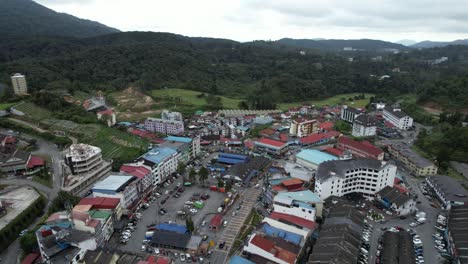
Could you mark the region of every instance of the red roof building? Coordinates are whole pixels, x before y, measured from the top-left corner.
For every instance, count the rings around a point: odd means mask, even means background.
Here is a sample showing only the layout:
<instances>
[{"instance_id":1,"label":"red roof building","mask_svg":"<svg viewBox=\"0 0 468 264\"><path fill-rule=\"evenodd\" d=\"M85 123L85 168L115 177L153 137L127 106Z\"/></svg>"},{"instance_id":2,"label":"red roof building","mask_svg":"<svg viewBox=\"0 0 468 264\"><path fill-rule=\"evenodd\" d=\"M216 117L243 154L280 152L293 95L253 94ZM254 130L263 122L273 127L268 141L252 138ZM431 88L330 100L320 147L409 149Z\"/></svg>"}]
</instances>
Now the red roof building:
<instances>
[{"instance_id":1,"label":"red roof building","mask_svg":"<svg viewBox=\"0 0 468 264\"><path fill-rule=\"evenodd\" d=\"M288 142L289 138L288 133L281 133L279 136L280 141L284 142Z\"/></svg>"},{"instance_id":2,"label":"red roof building","mask_svg":"<svg viewBox=\"0 0 468 264\"><path fill-rule=\"evenodd\" d=\"M31 156L27 164L27 168L29 169L33 169L37 167L41 167L45 165L45 163L43 159L37 156L31 155Z\"/></svg>"},{"instance_id":3,"label":"red roof building","mask_svg":"<svg viewBox=\"0 0 468 264\"><path fill-rule=\"evenodd\" d=\"M334 123L330 121L325 122L321 123L318 125L320 129L328 131L332 130L334 126Z\"/></svg>"},{"instance_id":4,"label":"red roof building","mask_svg":"<svg viewBox=\"0 0 468 264\"><path fill-rule=\"evenodd\" d=\"M384 152L379 148L373 145L369 142L368 141L364 141L360 142L347 137L339 137L337 147L342 150L348 150L351 152L354 157L371 158L379 160L383 160L384 156Z\"/></svg>"},{"instance_id":5,"label":"red roof building","mask_svg":"<svg viewBox=\"0 0 468 264\"><path fill-rule=\"evenodd\" d=\"M92 205L93 210L94 209L116 209L120 203L120 199L118 198L111 198L99 197L96 197L92 198L83 198L79 201L78 205Z\"/></svg>"},{"instance_id":6,"label":"red roof building","mask_svg":"<svg viewBox=\"0 0 468 264\"><path fill-rule=\"evenodd\" d=\"M336 148L330 147L328 148L324 148L326 149L322 150L330 154L335 156L340 157L343 155L344 151Z\"/></svg>"},{"instance_id":7,"label":"red roof building","mask_svg":"<svg viewBox=\"0 0 468 264\"><path fill-rule=\"evenodd\" d=\"M289 191L294 191L302 188L302 186L304 182L302 180L295 178L291 178L293 179L286 180L282 182L282 185Z\"/></svg>"},{"instance_id":8,"label":"red roof building","mask_svg":"<svg viewBox=\"0 0 468 264\"><path fill-rule=\"evenodd\" d=\"M253 141L251 140L245 140L244 142L244 146L247 148L251 149L255 147L255 145Z\"/></svg>"},{"instance_id":9,"label":"red roof building","mask_svg":"<svg viewBox=\"0 0 468 264\"><path fill-rule=\"evenodd\" d=\"M305 137L300 138L299 141L301 144L306 145L319 145L327 143L333 136L327 133L321 133L319 134L311 134Z\"/></svg>"},{"instance_id":10,"label":"red roof building","mask_svg":"<svg viewBox=\"0 0 468 264\"><path fill-rule=\"evenodd\" d=\"M21 263L22 264L28 264L39 263L39 259L41 255L38 253L31 253L29 254L25 257Z\"/></svg>"},{"instance_id":11,"label":"red roof building","mask_svg":"<svg viewBox=\"0 0 468 264\"><path fill-rule=\"evenodd\" d=\"M276 155L280 155L284 154L288 149L287 148L288 144L284 142L266 138L261 138L255 141L255 147L260 150L272 154Z\"/></svg>"},{"instance_id":12,"label":"red roof building","mask_svg":"<svg viewBox=\"0 0 468 264\"><path fill-rule=\"evenodd\" d=\"M306 219L295 216L277 212L272 212L269 217L276 220L295 226L300 226L307 229L314 230L316 226L316 223L312 221L306 220Z\"/></svg>"},{"instance_id":13,"label":"red roof building","mask_svg":"<svg viewBox=\"0 0 468 264\"><path fill-rule=\"evenodd\" d=\"M143 166L121 165L123 166L120 167L120 172L124 172L139 178L142 179L147 176L150 175L151 171Z\"/></svg>"},{"instance_id":14,"label":"red roof building","mask_svg":"<svg viewBox=\"0 0 468 264\"><path fill-rule=\"evenodd\" d=\"M265 257L270 260L276 262L280 260L287 263L293 264L296 262L297 254L296 254L277 245L271 240L259 234L255 234L253 238L252 238L248 244L253 245L261 250L265 251L267 253ZM254 251L259 251L254 248L250 250L246 250L252 253L257 253ZM263 255L262 253L258 255ZM247 247L250 248L250 246Z\"/></svg>"},{"instance_id":15,"label":"red roof building","mask_svg":"<svg viewBox=\"0 0 468 264\"><path fill-rule=\"evenodd\" d=\"M274 135L277 131L271 128L268 128L261 130L259 133L260 136L265 137L270 137Z\"/></svg>"}]
</instances>

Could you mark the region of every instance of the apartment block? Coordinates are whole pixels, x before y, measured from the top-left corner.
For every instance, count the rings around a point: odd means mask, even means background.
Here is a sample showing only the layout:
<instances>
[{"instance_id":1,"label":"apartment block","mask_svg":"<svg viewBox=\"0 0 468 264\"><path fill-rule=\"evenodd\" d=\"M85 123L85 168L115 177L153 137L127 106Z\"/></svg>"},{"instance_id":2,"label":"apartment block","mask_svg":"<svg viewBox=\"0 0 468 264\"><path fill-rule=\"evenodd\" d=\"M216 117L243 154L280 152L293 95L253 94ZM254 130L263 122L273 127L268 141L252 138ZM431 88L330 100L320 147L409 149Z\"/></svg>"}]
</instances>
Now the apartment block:
<instances>
[{"instance_id":1,"label":"apartment block","mask_svg":"<svg viewBox=\"0 0 468 264\"><path fill-rule=\"evenodd\" d=\"M390 143L386 145L388 151L393 157L397 159L401 162L413 173L417 176L422 176L433 175L437 174L438 169L436 165L429 160L421 156L405 144L401 143Z\"/></svg>"},{"instance_id":2,"label":"apartment block","mask_svg":"<svg viewBox=\"0 0 468 264\"><path fill-rule=\"evenodd\" d=\"M20 74L22 73L17 73L12 76L11 75L11 79L13 90L15 95L24 95L28 93L28 89L25 75Z\"/></svg>"},{"instance_id":3,"label":"apartment block","mask_svg":"<svg viewBox=\"0 0 468 264\"><path fill-rule=\"evenodd\" d=\"M410 129L413 125L413 118L412 118L402 111L400 107L398 106L386 106L383 110L383 116L385 120L389 122L396 127L402 130L406 130Z\"/></svg>"}]
</instances>

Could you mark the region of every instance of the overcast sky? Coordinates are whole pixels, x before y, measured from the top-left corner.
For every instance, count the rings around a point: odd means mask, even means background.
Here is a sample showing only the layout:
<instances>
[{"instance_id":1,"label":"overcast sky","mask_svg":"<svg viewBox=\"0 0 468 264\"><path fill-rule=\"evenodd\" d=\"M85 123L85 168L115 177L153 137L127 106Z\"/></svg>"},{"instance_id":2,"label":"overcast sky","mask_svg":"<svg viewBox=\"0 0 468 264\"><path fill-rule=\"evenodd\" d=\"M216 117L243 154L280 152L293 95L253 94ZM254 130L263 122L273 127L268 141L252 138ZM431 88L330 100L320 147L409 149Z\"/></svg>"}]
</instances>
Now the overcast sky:
<instances>
[{"instance_id":1,"label":"overcast sky","mask_svg":"<svg viewBox=\"0 0 468 264\"><path fill-rule=\"evenodd\" d=\"M395 41L403 39L445 41L457 39L468 38L468 0L314 0L151 0L34 0L58 12L64 12L83 18L94 20L123 31L143 31L170 32L190 36L196 36L226 38L241 41L279 39L284 37L297 38L328 38L351 39L368 38Z\"/></svg>"}]
</instances>

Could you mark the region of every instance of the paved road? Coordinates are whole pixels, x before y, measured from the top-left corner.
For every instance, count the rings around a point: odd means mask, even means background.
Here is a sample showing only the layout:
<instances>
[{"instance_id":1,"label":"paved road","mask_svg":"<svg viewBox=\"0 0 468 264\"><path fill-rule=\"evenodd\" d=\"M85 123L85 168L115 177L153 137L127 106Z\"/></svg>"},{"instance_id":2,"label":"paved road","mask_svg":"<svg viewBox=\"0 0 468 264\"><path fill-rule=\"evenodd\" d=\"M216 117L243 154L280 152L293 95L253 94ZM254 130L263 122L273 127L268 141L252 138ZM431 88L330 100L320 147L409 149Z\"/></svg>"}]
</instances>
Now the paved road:
<instances>
[{"instance_id":1,"label":"paved road","mask_svg":"<svg viewBox=\"0 0 468 264\"><path fill-rule=\"evenodd\" d=\"M237 212L236 216L231 217L227 227L224 230L219 240L220 241L225 241L226 243L224 249L219 249L217 246L210 259L211 263L226 263L227 261L228 254L239 232L247 218L252 209L257 201L257 197L261 194L261 189L245 188L240 200L243 200L242 208ZM231 208L232 210L236 210L237 205L239 202Z\"/></svg>"}]
</instances>

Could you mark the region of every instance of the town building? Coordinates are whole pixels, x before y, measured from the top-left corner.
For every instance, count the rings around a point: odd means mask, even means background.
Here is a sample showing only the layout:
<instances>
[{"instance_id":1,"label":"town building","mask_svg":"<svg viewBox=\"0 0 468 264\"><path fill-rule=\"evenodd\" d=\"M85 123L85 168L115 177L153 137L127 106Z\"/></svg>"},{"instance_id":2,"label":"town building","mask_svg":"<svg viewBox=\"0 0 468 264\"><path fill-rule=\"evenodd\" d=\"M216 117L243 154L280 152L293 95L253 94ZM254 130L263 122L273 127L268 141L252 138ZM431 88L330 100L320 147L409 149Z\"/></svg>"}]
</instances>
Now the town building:
<instances>
[{"instance_id":1,"label":"town building","mask_svg":"<svg viewBox=\"0 0 468 264\"><path fill-rule=\"evenodd\" d=\"M80 200L77 205L83 205L90 206L90 210L97 211L103 211L110 212L112 213L112 217L114 221L114 226L120 220L123 213L123 209L121 206L121 199L119 198L96 197L85 197Z\"/></svg>"},{"instance_id":2,"label":"town building","mask_svg":"<svg viewBox=\"0 0 468 264\"><path fill-rule=\"evenodd\" d=\"M447 247L448 251L454 259L453 263L465 263L468 258L468 250L466 246L466 242L468 239L468 235L466 231L466 227L468 218L468 204L451 207L450 211L448 213L448 228L443 234L447 243Z\"/></svg>"},{"instance_id":3,"label":"town building","mask_svg":"<svg viewBox=\"0 0 468 264\"><path fill-rule=\"evenodd\" d=\"M386 106L383 110L383 118L394 126L402 130L406 130L410 129L413 125L413 119L401 110L401 107L397 106L391 107L393 106Z\"/></svg>"},{"instance_id":4,"label":"town building","mask_svg":"<svg viewBox=\"0 0 468 264\"><path fill-rule=\"evenodd\" d=\"M341 196L353 193L361 194L366 198L373 199L374 195L386 186L393 186L397 168L396 166L388 163L373 159L363 159L339 160L326 161L320 164L317 168L315 186L315 191L322 200L326 199L331 196Z\"/></svg>"},{"instance_id":5,"label":"town building","mask_svg":"<svg viewBox=\"0 0 468 264\"><path fill-rule=\"evenodd\" d=\"M255 149L260 152L265 152L272 155L277 155L279 156L285 154L288 150L287 145L288 147L288 144L284 142L266 138L260 138L254 142L255 146Z\"/></svg>"},{"instance_id":6,"label":"town building","mask_svg":"<svg viewBox=\"0 0 468 264\"><path fill-rule=\"evenodd\" d=\"M262 223L266 223L271 226L276 228L290 232L302 236L302 241L305 241L311 234L313 230L314 229L308 229L288 224L278 220L272 219L274 218L265 217L262 221Z\"/></svg>"},{"instance_id":7,"label":"town building","mask_svg":"<svg viewBox=\"0 0 468 264\"><path fill-rule=\"evenodd\" d=\"M296 263L297 257L298 247L289 246L287 242L281 239L274 237L270 237L258 234L253 234L250 238L244 247L244 251L254 255L257 255L270 261L274 263L283 264L292 264ZM255 264L259 262L254 261Z\"/></svg>"},{"instance_id":8,"label":"town building","mask_svg":"<svg viewBox=\"0 0 468 264\"><path fill-rule=\"evenodd\" d=\"M172 173L176 172L178 164L180 160L180 154L175 149L166 147L160 147L158 148L154 148L140 157L138 160L138 164L142 164L151 168L153 180L153 184L156 185L160 184L168 178Z\"/></svg>"},{"instance_id":9,"label":"town building","mask_svg":"<svg viewBox=\"0 0 468 264\"><path fill-rule=\"evenodd\" d=\"M340 118L345 121L349 123L353 123L354 119L363 113L362 112L362 111L356 108L350 107L346 105L342 105L344 106L341 109Z\"/></svg>"},{"instance_id":10,"label":"town building","mask_svg":"<svg viewBox=\"0 0 468 264\"><path fill-rule=\"evenodd\" d=\"M65 153L65 164L68 166L69 172L65 174L65 178L63 184L62 189L73 194L78 194L97 181L108 175L111 170L111 162L103 160L102 156L101 149L97 147L81 143L79 144L72 144Z\"/></svg>"},{"instance_id":11,"label":"town building","mask_svg":"<svg viewBox=\"0 0 468 264\"><path fill-rule=\"evenodd\" d=\"M285 214L292 215L311 221L315 221L315 217L316 213L315 208L308 204L303 202L294 200L294 199L283 196L276 195L273 200L273 205L274 211Z\"/></svg>"},{"instance_id":12,"label":"town building","mask_svg":"<svg viewBox=\"0 0 468 264\"><path fill-rule=\"evenodd\" d=\"M303 137L307 136L307 135L316 133L319 131L318 122L314 119L309 120L304 118L297 118L290 121L290 129L289 134L292 136L300 138Z\"/></svg>"},{"instance_id":13,"label":"town building","mask_svg":"<svg viewBox=\"0 0 468 264\"><path fill-rule=\"evenodd\" d=\"M106 211L95 211L91 210L92 205L78 205L73 208L72 214L73 228L82 231L89 232L93 234L96 241L96 245L99 247L103 247L113 234L114 230L114 222L112 216L112 212Z\"/></svg>"},{"instance_id":14,"label":"town building","mask_svg":"<svg viewBox=\"0 0 468 264\"><path fill-rule=\"evenodd\" d=\"M139 179L136 177L130 175L120 174L113 173L101 181L96 183L91 189L93 197L119 198L123 209L123 214L129 216L132 214L138 205L140 199L138 191Z\"/></svg>"},{"instance_id":15,"label":"town building","mask_svg":"<svg viewBox=\"0 0 468 264\"><path fill-rule=\"evenodd\" d=\"M156 118L148 117L145 121L144 125L145 129L152 132L156 132L161 133L167 135L179 135L184 133L184 124L181 113L177 112L170 112L164 109L161 115L161 118Z\"/></svg>"},{"instance_id":16,"label":"town building","mask_svg":"<svg viewBox=\"0 0 468 264\"><path fill-rule=\"evenodd\" d=\"M151 168L147 166L138 164L125 164L120 167L120 172L123 173L134 176L135 177L140 179L139 182L138 191L142 197L143 198L145 199L150 196L153 190L153 180L154 182L153 176L151 172Z\"/></svg>"},{"instance_id":17,"label":"town building","mask_svg":"<svg viewBox=\"0 0 468 264\"><path fill-rule=\"evenodd\" d=\"M279 199L283 201L290 200L298 202L301 204L306 204L312 207L315 212L315 216L321 218L323 214L323 202L317 194L309 190L300 190L302 191L280 192L275 196L275 199ZM283 211L274 211L277 212L288 214L287 210ZM291 215L299 216L301 215L292 213ZM315 221L315 219L311 219L305 218L311 221Z\"/></svg>"},{"instance_id":18,"label":"town building","mask_svg":"<svg viewBox=\"0 0 468 264\"><path fill-rule=\"evenodd\" d=\"M352 129L352 135L356 137L364 137L375 136L377 131L376 122L375 118L371 115L363 114L364 115L360 115L354 119Z\"/></svg>"},{"instance_id":19,"label":"town building","mask_svg":"<svg viewBox=\"0 0 468 264\"><path fill-rule=\"evenodd\" d=\"M376 195L376 200L380 202L383 206L393 212L397 215L408 215L414 213L416 210L416 202L409 194L400 192L398 189L389 186L385 186L384 188L379 191Z\"/></svg>"},{"instance_id":20,"label":"town building","mask_svg":"<svg viewBox=\"0 0 468 264\"><path fill-rule=\"evenodd\" d=\"M313 149L302 149L296 156L296 163L307 168L315 170L318 166L320 164L323 162L331 160L337 160L338 158L336 157L321 151Z\"/></svg>"},{"instance_id":21,"label":"town building","mask_svg":"<svg viewBox=\"0 0 468 264\"><path fill-rule=\"evenodd\" d=\"M178 143L182 145L182 147L174 147L181 150L178 152L188 152L189 158L194 158L198 157L201 151L200 138L200 136L196 135L198 136L190 137L186 137L170 136L165 138L166 142L173 143ZM164 143L160 145L162 147L167 146L164 144ZM169 147L171 145L167 145Z\"/></svg>"},{"instance_id":22,"label":"town building","mask_svg":"<svg viewBox=\"0 0 468 264\"><path fill-rule=\"evenodd\" d=\"M351 152L352 156L355 158L371 158L379 160L384 160L384 151L367 141L357 141L352 139L348 137L343 136L338 139L337 148L342 150Z\"/></svg>"},{"instance_id":23,"label":"town building","mask_svg":"<svg viewBox=\"0 0 468 264\"><path fill-rule=\"evenodd\" d=\"M468 205L468 191L462 186L460 182L448 176L442 175L436 175L432 176L428 176L425 180L428 185L433 191L436 195L439 201L444 205L445 209L450 210L451 207L463 205Z\"/></svg>"},{"instance_id":24,"label":"town building","mask_svg":"<svg viewBox=\"0 0 468 264\"><path fill-rule=\"evenodd\" d=\"M28 94L28 89L25 75L24 75L20 73L17 73L12 76L11 75L11 79L13 90L15 95L24 95Z\"/></svg>"},{"instance_id":25,"label":"town building","mask_svg":"<svg viewBox=\"0 0 468 264\"><path fill-rule=\"evenodd\" d=\"M386 144L388 152L395 158L404 164L414 175L418 176L422 176L433 175L437 174L438 168L434 163L427 159L421 156L410 148L409 146L403 143L395 142Z\"/></svg>"},{"instance_id":26,"label":"town building","mask_svg":"<svg viewBox=\"0 0 468 264\"><path fill-rule=\"evenodd\" d=\"M310 182L313 178L314 171L305 166L300 165L300 164L289 162L285 162L283 166L284 170L288 174L293 178L299 179L305 182Z\"/></svg>"},{"instance_id":27,"label":"town building","mask_svg":"<svg viewBox=\"0 0 468 264\"><path fill-rule=\"evenodd\" d=\"M240 163L230 166L226 172L223 176L224 179L228 179L233 180L238 182L249 183L252 179L256 177L260 177L264 172L265 168L269 167L270 159L262 156L256 156L249 159L247 163Z\"/></svg>"},{"instance_id":28,"label":"town building","mask_svg":"<svg viewBox=\"0 0 468 264\"><path fill-rule=\"evenodd\" d=\"M117 123L116 116L115 112L113 110L109 109L101 111L100 111L96 113L99 120L102 120L110 127L116 124Z\"/></svg>"},{"instance_id":29,"label":"town building","mask_svg":"<svg viewBox=\"0 0 468 264\"><path fill-rule=\"evenodd\" d=\"M304 146L309 146L322 145L327 143L331 140L338 136L331 132L327 132L323 133L319 133L311 134L307 136L300 138L299 139L299 143Z\"/></svg>"},{"instance_id":30,"label":"town building","mask_svg":"<svg viewBox=\"0 0 468 264\"><path fill-rule=\"evenodd\" d=\"M308 259L307 264L336 263L359 263L358 260L360 253L361 239L364 228L364 222L365 215L356 209L354 204L346 200L336 197L332 197L326 201L327 213L324 218L324 223L321 228L318 238L315 243L311 254Z\"/></svg>"}]
</instances>

